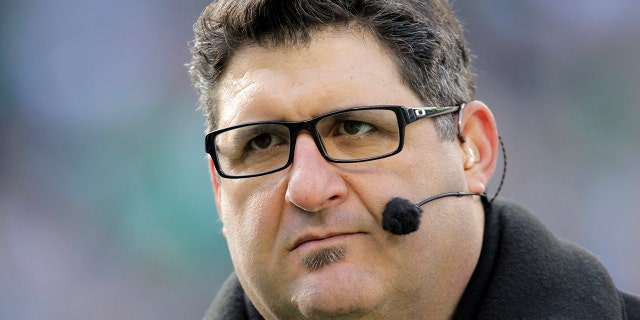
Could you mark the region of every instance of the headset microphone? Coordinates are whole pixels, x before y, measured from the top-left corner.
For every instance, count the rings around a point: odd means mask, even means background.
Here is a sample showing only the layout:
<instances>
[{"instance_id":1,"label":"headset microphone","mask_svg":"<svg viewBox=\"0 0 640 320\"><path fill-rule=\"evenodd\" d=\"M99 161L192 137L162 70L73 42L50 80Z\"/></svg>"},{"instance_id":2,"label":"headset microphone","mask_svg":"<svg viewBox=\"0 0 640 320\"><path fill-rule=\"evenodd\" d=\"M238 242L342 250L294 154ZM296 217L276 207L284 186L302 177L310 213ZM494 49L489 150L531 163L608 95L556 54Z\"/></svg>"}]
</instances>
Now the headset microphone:
<instances>
[{"instance_id":1,"label":"headset microphone","mask_svg":"<svg viewBox=\"0 0 640 320\"><path fill-rule=\"evenodd\" d=\"M490 200L485 193L461 192L449 192L435 195L415 204L406 199L397 197L393 198L387 203L382 214L382 226L384 230L396 235L405 235L414 232L419 228L422 211L421 206L431 201L445 197L457 196L456 197L477 195L482 197L484 205L491 205L502 189L505 180L507 169L507 157L504 143L501 137L498 136L500 146L502 151L503 161L503 167L502 176L495 194ZM458 117L458 127L460 131L462 123L461 110ZM458 137L462 143L467 141L459 130ZM470 148L470 153L472 158L476 157L474 150Z\"/></svg>"},{"instance_id":2,"label":"headset microphone","mask_svg":"<svg viewBox=\"0 0 640 320\"><path fill-rule=\"evenodd\" d=\"M386 205L382 215L382 226L384 230L396 235L405 235L414 232L419 228L422 211L421 206L431 201L445 197L457 196L456 197L477 195L483 197L483 203L490 205L500 192L505 180L507 169L507 159L505 147L502 138L498 136L499 143L502 151L503 161L503 167L502 176L497 190L494 196L489 200L486 194L482 193L464 192L449 192L435 195L424 200L417 204L413 204L407 199L396 197L390 200ZM458 113L458 138L463 144L466 140L461 131L462 125L462 110L465 104L462 104ZM473 162L477 156L474 149L469 149L470 161Z\"/></svg>"},{"instance_id":3,"label":"headset microphone","mask_svg":"<svg viewBox=\"0 0 640 320\"><path fill-rule=\"evenodd\" d=\"M485 197L484 194L469 192L450 192L446 193L438 194L424 200L417 204L412 203L407 199L396 197L390 200L386 205L382 215L382 226L384 230L396 235L405 235L414 232L419 228L422 211L421 206L431 201L445 197L457 196L456 197L476 195Z\"/></svg>"}]
</instances>

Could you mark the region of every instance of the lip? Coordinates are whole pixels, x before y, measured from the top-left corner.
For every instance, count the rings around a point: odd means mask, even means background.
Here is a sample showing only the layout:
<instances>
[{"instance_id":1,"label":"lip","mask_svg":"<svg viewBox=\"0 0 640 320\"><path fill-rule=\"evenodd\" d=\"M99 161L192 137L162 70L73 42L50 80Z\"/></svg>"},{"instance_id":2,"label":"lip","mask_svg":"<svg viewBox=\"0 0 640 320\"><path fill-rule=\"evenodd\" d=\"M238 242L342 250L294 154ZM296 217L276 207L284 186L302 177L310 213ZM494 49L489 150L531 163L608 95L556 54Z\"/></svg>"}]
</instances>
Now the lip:
<instances>
[{"instance_id":1,"label":"lip","mask_svg":"<svg viewBox=\"0 0 640 320\"><path fill-rule=\"evenodd\" d=\"M293 251L302 247L306 247L311 245L318 244L318 245L330 242L335 240L336 241L341 239L347 237L355 235L362 234L362 232L338 232L334 233L329 233L320 235L312 234L306 234L298 238L295 242L291 250Z\"/></svg>"}]
</instances>

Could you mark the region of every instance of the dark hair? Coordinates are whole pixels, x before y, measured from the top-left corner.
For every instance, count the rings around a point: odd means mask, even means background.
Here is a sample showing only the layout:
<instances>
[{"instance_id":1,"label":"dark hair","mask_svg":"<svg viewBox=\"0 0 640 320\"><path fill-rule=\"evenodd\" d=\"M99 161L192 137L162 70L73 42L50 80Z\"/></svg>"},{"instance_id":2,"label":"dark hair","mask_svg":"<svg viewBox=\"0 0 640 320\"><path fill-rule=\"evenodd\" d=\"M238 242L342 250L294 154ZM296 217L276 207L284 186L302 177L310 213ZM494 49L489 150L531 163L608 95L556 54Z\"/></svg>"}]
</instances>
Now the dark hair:
<instances>
[{"instance_id":1,"label":"dark hair","mask_svg":"<svg viewBox=\"0 0 640 320\"><path fill-rule=\"evenodd\" d=\"M271 0L220 0L212 3L204 10L194 26L195 36L191 49L192 58L188 66L192 81L200 97L199 106L207 116L207 126L211 130L217 127L217 102L215 96L216 83L235 52L250 45L269 46L299 45L309 43L312 33L328 27L357 27L372 33L382 46L389 51L405 84L419 96L426 105L443 106L455 105L474 99L474 87L469 54L460 23L446 0L293 0L289 1ZM451 140L454 136L454 127L452 115L436 118L436 124L441 138Z\"/></svg>"}]
</instances>

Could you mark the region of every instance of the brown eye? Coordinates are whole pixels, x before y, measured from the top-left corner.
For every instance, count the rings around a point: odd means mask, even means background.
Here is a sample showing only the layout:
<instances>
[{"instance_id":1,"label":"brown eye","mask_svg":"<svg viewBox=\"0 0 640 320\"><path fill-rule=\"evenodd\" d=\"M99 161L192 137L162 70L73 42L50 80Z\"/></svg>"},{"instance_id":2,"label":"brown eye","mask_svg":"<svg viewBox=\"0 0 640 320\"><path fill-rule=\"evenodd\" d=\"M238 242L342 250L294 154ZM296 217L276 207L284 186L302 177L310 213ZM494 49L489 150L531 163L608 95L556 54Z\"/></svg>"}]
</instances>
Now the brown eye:
<instances>
[{"instance_id":1,"label":"brown eye","mask_svg":"<svg viewBox=\"0 0 640 320\"><path fill-rule=\"evenodd\" d=\"M250 141L249 146L252 150L260 150L265 149L276 146L277 145L281 143L281 139L277 136L272 134L261 134Z\"/></svg>"},{"instance_id":2,"label":"brown eye","mask_svg":"<svg viewBox=\"0 0 640 320\"><path fill-rule=\"evenodd\" d=\"M340 134L342 134L354 136L363 134L368 132L375 128L374 126L368 123L359 121L344 121L339 125L338 132Z\"/></svg>"}]
</instances>

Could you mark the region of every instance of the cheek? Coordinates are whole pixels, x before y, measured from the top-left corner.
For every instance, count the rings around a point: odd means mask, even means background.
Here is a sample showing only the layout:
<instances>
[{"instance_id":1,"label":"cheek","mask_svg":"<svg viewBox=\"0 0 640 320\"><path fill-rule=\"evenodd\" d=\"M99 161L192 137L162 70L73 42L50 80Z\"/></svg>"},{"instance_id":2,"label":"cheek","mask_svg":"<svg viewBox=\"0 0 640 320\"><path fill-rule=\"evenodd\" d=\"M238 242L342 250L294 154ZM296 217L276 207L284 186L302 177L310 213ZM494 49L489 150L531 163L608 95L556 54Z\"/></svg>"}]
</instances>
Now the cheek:
<instances>
[{"instance_id":1,"label":"cheek","mask_svg":"<svg viewBox=\"0 0 640 320\"><path fill-rule=\"evenodd\" d=\"M461 204L459 209L454 212L448 212L448 218L443 217L440 219L444 225L439 228L443 234L440 237L443 241L440 249L445 261L445 266L450 269L452 274L451 281L468 281L464 277L470 275L475 267L481 250L484 226L484 217L481 213L474 211L472 205L464 205L472 200L464 200L460 199ZM451 248L456 248L456 250L451 250Z\"/></svg>"},{"instance_id":2,"label":"cheek","mask_svg":"<svg viewBox=\"0 0 640 320\"><path fill-rule=\"evenodd\" d=\"M385 168L390 172L389 178L379 183L398 193L397 196L407 197L416 201L420 201L428 197L439 193L457 191L464 191L464 177L463 172L458 165L458 161L454 154L449 149L441 147L441 143L436 143L434 147L408 148L394 158L390 158L393 162Z\"/></svg>"},{"instance_id":3,"label":"cheek","mask_svg":"<svg viewBox=\"0 0 640 320\"><path fill-rule=\"evenodd\" d=\"M434 203L425 213L421 226L419 239L412 248L412 267L424 269L426 274L423 284L435 292L446 292L457 295L462 293L461 291L469 280L477 263L482 244L483 228L483 217L472 209L470 199L442 199L441 203Z\"/></svg>"},{"instance_id":4,"label":"cheek","mask_svg":"<svg viewBox=\"0 0 640 320\"><path fill-rule=\"evenodd\" d=\"M225 236L227 240L232 260L237 270L243 270L260 261L266 261L266 256L274 246L278 232L282 202L284 192L278 197L280 189L274 184L262 183L258 185L225 181L229 182L222 187L220 195L221 217L225 230Z\"/></svg>"}]
</instances>

